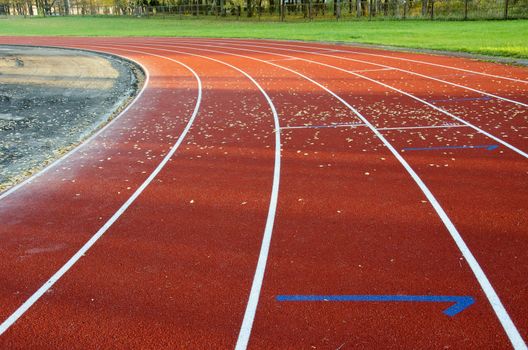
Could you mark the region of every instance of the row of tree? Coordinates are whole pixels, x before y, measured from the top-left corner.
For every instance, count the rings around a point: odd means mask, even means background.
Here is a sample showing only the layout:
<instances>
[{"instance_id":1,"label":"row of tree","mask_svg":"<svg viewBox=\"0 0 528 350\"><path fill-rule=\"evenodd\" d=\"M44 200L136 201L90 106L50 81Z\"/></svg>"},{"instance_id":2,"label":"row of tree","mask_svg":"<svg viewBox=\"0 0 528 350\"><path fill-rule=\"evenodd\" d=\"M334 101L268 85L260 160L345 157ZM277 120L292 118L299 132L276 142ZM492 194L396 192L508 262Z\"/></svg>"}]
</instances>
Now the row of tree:
<instances>
[{"instance_id":1,"label":"row of tree","mask_svg":"<svg viewBox=\"0 0 528 350\"><path fill-rule=\"evenodd\" d=\"M304 17L311 18L320 15L332 15L338 18L346 13L356 17L375 16L405 17L409 15L413 17L433 17L436 3L436 9L457 12L459 18L468 18L468 8L488 10L489 14L482 17L496 18L501 16L492 12L502 8L506 17L510 5L520 6L521 12L526 9L524 16L528 17L528 0L0 0L0 15L5 14L30 16L73 15L133 15L180 14L225 16L229 14L242 15L250 17L264 13L280 15L283 19L285 15L300 14Z\"/></svg>"}]
</instances>

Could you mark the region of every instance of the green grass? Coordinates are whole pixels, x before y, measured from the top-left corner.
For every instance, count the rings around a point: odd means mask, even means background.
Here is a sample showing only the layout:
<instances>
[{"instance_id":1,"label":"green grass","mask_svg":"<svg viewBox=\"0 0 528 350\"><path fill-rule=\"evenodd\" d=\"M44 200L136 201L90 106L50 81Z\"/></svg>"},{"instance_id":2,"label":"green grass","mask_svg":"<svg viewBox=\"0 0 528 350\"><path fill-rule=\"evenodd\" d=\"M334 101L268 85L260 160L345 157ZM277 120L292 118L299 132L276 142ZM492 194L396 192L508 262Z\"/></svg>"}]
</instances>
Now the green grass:
<instances>
[{"instance_id":1,"label":"green grass","mask_svg":"<svg viewBox=\"0 0 528 350\"><path fill-rule=\"evenodd\" d=\"M16 18L0 19L0 35L93 36L167 36L200 37L263 38L359 43L390 45L404 47L466 52L509 57L528 58L528 20L494 21L423 21L418 20L396 21L347 21L301 22L291 23L203 20L204 19L167 19L116 17L57 17L53 18L34 18L30 19Z\"/></svg>"}]
</instances>

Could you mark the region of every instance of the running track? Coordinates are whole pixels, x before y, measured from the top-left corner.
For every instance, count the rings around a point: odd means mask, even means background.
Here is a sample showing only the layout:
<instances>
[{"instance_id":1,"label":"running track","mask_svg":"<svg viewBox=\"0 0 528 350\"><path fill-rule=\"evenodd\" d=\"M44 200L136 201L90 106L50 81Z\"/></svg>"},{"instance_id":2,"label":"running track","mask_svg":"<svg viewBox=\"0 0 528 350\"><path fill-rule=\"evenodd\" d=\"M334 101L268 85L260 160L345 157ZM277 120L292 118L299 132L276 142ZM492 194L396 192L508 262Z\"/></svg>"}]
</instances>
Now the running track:
<instances>
[{"instance_id":1,"label":"running track","mask_svg":"<svg viewBox=\"0 0 528 350\"><path fill-rule=\"evenodd\" d=\"M147 348L227 349L525 349L528 336L528 69L463 59L344 46L272 41L151 38L1 38L0 43L72 47L110 53L132 59L142 65L149 76L141 93L125 112L77 149L35 177L0 196L0 348L27 349ZM444 314L457 298L474 301L451 316Z\"/></svg>"}]
</instances>

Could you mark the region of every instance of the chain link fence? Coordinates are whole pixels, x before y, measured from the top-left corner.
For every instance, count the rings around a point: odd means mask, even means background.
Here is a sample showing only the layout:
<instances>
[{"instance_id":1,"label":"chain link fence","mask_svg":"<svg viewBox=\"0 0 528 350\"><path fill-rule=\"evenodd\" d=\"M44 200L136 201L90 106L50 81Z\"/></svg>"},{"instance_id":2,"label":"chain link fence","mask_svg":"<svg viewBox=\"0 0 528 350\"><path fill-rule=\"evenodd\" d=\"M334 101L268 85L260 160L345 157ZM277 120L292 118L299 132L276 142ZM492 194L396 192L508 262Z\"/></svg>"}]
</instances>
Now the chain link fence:
<instances>
[{"instance_id":1,"label":"chain link fence","mask_svg":"<svg viewBox=\"0 0 528 350\"><path fill-rule=\"evenodd\" d=\"M117 0L114 6L102 6L95 0L56 0L49 4L47 0L37 0L36 5L30 1L6 1L2 4L0 0L0 15L27 16L77 16L128 16L185 19L183 18L199 18L233 20L296 21L375 19L423 19L434 20L501 19L528 18L528 0L243 0L239 1L213 0L209 4L204 0L185 0L171 4L153 5L158 0L152 0L147 4L128 3Z\"/></svg>"}]
</instances>

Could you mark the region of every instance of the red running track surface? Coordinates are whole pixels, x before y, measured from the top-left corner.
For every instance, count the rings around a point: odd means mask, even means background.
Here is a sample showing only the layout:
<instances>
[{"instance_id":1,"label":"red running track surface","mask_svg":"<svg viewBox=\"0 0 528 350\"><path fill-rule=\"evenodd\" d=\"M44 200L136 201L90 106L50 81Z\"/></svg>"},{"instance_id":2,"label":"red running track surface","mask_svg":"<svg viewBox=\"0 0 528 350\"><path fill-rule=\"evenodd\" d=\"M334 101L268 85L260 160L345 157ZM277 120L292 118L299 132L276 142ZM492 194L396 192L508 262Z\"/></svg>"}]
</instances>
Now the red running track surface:
<instances>
[{"instance_id":1,"label":"red running track surface","mask_svg":"<svg viewBox=\"0 0 528 350\"><path fill-rule=\"evenodd\" d=\"M0 196L0 348L27 349L148 348L219 349L525 349L528 336L528 154L528 69L467 59L324 44L273 41L154 38L31 38L1 37L0 43L69 47L120 55L142 64L149 77L140 95L125 112L76 150L29 181ZM278 295L371 296L469 296L476 302L451 318L442 312L451 305L444 302L309 301L299 302L278 301Z\"/></svg>"}]
</instances>

